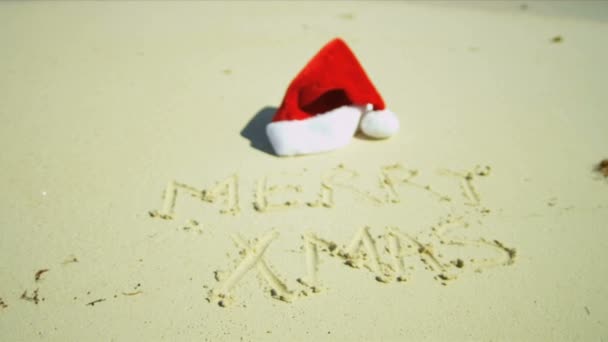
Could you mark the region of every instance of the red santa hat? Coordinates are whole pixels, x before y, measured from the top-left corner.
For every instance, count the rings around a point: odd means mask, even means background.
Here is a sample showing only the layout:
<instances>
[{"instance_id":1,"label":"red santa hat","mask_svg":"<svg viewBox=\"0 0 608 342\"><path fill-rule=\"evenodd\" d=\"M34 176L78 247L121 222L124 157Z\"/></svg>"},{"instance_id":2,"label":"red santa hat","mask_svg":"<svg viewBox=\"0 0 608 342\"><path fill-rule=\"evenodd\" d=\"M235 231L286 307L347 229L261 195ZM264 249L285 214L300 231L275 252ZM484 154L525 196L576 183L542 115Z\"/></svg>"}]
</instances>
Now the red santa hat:
<instances>
[{"instance_id":1,"label":"red santa hat","mask_svg":"<svg viewBox=\"0 0 608 342\"><path fill-rule=\"evenodd\" d=\"M395 114L387 110L383 100L353 53L342 39L337 38L331 41L319 51L289 85L282 103L271 122L266 128L267 135L277 155L284 156L318 153L340 148L348 144L359 127L363 133L373 138L386 138L396 133L399 128L399 122Z\"/></svg>"}]
</instances>

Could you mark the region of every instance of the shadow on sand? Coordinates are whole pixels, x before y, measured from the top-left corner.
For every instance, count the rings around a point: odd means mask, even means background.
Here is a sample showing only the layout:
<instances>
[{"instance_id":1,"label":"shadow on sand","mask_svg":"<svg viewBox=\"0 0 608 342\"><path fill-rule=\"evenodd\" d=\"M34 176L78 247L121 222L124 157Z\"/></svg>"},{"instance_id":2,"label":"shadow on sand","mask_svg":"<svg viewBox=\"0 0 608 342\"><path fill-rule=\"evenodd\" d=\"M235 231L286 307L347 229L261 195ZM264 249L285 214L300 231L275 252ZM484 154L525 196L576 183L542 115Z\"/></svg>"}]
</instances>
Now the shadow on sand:
<instances>
[{"instance_id":1,"label":"shadow on sand","mask_svg":"<svg viewBox=\"0 0 608 342\"><path fill-rule=\"evenodd\" d=\"M253 117L240 132L241 136L249 140L251 147L269 155L276 156L266 134L266 127L272 120L277 110L277 107L266 106L257 112Z\"/></svg>"}]
</instances>

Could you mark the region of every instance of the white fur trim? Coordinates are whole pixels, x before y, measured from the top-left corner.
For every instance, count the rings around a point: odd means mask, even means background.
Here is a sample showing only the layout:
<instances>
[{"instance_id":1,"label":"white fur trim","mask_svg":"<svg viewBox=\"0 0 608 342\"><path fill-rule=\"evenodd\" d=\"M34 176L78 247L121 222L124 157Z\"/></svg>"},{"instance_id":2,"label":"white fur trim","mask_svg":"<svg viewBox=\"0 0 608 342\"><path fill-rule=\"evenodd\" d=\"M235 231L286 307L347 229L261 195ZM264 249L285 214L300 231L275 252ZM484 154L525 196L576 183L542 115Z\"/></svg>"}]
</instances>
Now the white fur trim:
<instances>
[{"instance_id":1,"label":"white fur trim","mask_svg":"<svg viewBox=\"0 0 608 342\"><path fill-rule=\"evenodd\" d=\"M399 121L396 115L392 112L388 110L381 110L379 111L371 111L364 114L361 120L360 128L363 133L371 138L382 139L392 136L398 132L400 127Z\"/></svg>"},{"instance_id":2,"label":"white fur trim","mask_svg":"<svg viewBox=\"0 0 608 342\"><path fill-rule=\"evenodd\" d=\"M364 111L364 107L360 106L342 106L322 114L319 114L309 119L271 122L266 128L266 132L276 154L280 156L286 156L310 154L329 151L343 147L349 143L358 127L361 116Z\"/></svg>"}]
</instances>

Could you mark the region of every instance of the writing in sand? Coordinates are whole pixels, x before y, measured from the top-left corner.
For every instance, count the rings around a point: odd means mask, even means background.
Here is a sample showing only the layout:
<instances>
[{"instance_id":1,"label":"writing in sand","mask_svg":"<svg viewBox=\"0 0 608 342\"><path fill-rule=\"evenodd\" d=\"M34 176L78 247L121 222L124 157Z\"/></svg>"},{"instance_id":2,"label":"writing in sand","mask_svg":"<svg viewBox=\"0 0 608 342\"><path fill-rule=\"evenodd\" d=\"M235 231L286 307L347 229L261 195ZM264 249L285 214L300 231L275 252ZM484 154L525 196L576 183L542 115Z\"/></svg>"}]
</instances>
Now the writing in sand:
<instances>
[{"instance_id":1,"label":"writing in sand","mask_svg":"<svg viewBox=\"0 0 608 342\"><path fill-rule=\"evenodd\" d=\"M234 289L251 273L257 273L264 282L262 287L271 298L287 302L309 297L322 292L325 288L319 273L319 265L322 257L336 260L338 265L371 273L371 277L380 283L407 282L418 268L425 271L443 286L469 272L481 272L486 269L513 264L516 254L514 249L495 239L467 236L471 217L479 219L489 214L490 210L482 205L481 197L475 182L480 178L489 176L492 168L477 166L469 171L460 172L448 170L439 170L438 175L450 181L457 191L439 190L429 185L417 181L419 171L406 168L400 164L378 167L378 181L375 189L363 189L355 181L359 176L358 171L339 165L321 176L315 193L307 198L302 198L306 192L302 185L290 183L273 185L268 176L260 177L253 186L251 205L243 208L239 194L239 175L233 175L207 189L202 189L183 183L171 180L165 189L161 209L148 212L151 217L166 220L176 219L177 198L181 195L188 195L203 203L213 203L220 206L219 215L241 215L245 209L254 214L266 214L298 208L331 208L336 206L336 193L348 193L364 198L366 202L378 206L393 206L398 210L404 190L413 189L423 192L435 201L449 208L448 212L437 216L436 220L428 227L412 233L396 225L385 226L381 228L367 226L355 227L349 240L336 242L308 230L300 234L300 252L304 258L302 276L290 281L280 277L268 261L267 252L273 243L280 239L278 229L272 229L248 241L239 233L230 234L238 250L239 259L233 269L225 272L215 271L215 278L218 282L217 286L209 291L207 299L223 307L235 302ZM190 219L191 225L199 225L198 221Z\"/></svg>"}]
</instances>

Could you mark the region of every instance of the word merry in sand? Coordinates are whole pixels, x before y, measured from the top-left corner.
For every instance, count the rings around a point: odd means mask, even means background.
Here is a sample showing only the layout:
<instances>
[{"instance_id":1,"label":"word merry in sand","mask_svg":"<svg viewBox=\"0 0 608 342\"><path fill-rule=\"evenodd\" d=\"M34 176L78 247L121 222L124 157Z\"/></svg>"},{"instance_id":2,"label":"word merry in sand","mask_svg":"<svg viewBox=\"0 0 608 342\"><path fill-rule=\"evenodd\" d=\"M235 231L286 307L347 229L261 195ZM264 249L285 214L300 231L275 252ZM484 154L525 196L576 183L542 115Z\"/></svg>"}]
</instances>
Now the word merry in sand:
<instances>
[{"instance_id":1,"label":"word merry in sand","mask_svg":"<svg viewBox=\"0 0 608 342\"><path fill-rule=\"evenodd\" d=\"M434 226L427 232L412 236L395 227L387 227L383 234L374 239L368 226L359 230L348 244L342 246L311 233L302 234L305 275L296 279L297 287L290 287L270 266L265 255L270 246L280 235L275 230L250 243L237 234L232 237L240 252L241 260L224 280L216 275L219 285L209 292L207 300L225 308L234 301L233 291L248 273L257 272L267 286L266 291L273 299L289 302L321 292L323 286L319 270L320 260L323 255L338 260L341 264L353 269L364 269L372 273L375 280L382 283L397 282L406 282L411 277L416 265L421 265L435 276L432 278L444 285L454 280L467 269L480 272L488 268L513 264L516 254L515 249L507 247L497 240L457 238L452 233L458 228L466 228L466 223L448 218Z\"/></svg>"},{"instance_id":2,"label":"word merry in sand","mask_svg":"<svg viewBox=\"0 0 608 342\"><path fill-rule=\"evenodd\" d=\"M336 191L348 191L355 195L365 198L369 203L377 205L394 204L401 202L400 187L407 187L414 188L425 192L440 202L452 202L452 197L436 190L429 185L419 183L415 179L419 174L417 170L408 169L399 164L380 167L378 178L377 189L363 190L352 184L359 177L359 173L341 164L322 176L316 193L307 201L298 201L304 191L303 186L296 184L288 184L284 185L270 184L269 177L261 177L255 184L250 208L261 213L281 209L302 207L315 208L330 208L334 206L334 195ZM168 183L164 192L161 210L155 210L148 212L151 217L169 220L174 218L178 196L183 193L196 199L203 203L213 203L222 205L219 213L237 215L241 210L241 201L239 195L239 179L237 175L232 175L208 189L199 189L193 186L172 180ZM440 176L450 177L458 182L465 204L471 206L478 206L480 202L480 196L473 182L476 177L484 177L490 174L490 166L483 167L477 166L472 171L460 172L441 170ZM294 195L292 199L283 199L290 194ZM283 200L277 201L280 196Z\"/></svg>"}]
</instances>

